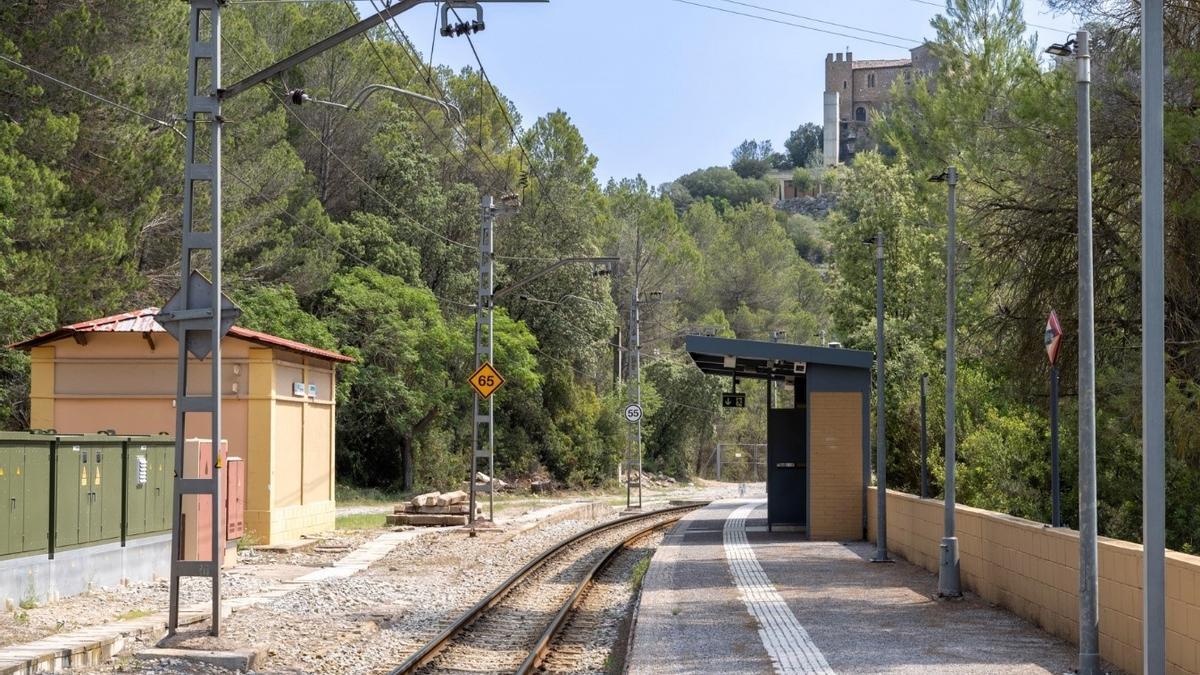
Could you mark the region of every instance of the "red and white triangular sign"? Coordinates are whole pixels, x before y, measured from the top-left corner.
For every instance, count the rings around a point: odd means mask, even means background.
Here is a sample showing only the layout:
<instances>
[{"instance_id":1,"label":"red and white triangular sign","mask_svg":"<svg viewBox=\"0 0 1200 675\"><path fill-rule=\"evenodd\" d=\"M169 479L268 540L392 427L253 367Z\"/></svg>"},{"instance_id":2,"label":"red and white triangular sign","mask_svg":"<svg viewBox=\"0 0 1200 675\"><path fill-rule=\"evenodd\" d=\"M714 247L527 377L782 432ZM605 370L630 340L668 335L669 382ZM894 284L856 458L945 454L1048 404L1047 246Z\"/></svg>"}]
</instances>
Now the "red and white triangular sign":
<instances>
[{"instance_id":1,"label":"red and white triangular sign","mask_svg":"<svg viewBox=\"0 0 1200 675\"><path fill-rule=\"evenodd\" d=\"M1062 340L1063 332L1061 324L1056 313L1053 309L1049 315L1046 325L1044 337L1045 348L1051 365L1056 364L1058 358Z\"/></svg>"}]
</instances>

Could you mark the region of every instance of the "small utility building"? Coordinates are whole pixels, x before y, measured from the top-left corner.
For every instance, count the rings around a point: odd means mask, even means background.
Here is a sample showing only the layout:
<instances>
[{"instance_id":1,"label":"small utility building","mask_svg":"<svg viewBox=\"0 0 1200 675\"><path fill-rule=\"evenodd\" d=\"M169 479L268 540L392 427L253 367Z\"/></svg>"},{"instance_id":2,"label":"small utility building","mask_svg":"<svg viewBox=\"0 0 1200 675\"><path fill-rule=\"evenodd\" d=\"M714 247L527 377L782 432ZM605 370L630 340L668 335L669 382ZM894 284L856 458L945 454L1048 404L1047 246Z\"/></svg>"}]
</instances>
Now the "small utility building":
<instances>
[{"instance_id":1,"label":"small utility building","mask_svg":"<svg viewBox=\"0 0 1200 675\"><path fill-rule=\"evenodd\" d=\"M305 534L335 529L334 481L336 364L352 361L351 357L234 325L222 341L223 438L228 441L228 455L245 461L245 526L260 543L270 544L299 538ZM91 433L110 429L118 435L174 433L177 344L154 319L159 308L150 308L69 325L11 346L31 351L31 427L66 433ZM190 414L186 437L209 437L209 424L203 416ZM189 359L190 380L207 389L207 362Z\"/></svg>"},{"instance_id":2,"label":"small utility building","mask_svg":"<svg viewBox=\"0 0 1200 675\"><path fill-rule=\"evenodd\" d=\"M778 396L770 395L767 422L768 462L767 466L768 526L798 529L814 540L854 540L866 538L866 489L869 479L869 404L873 355L864 351L693 335L686 338L686 350L703 373L726 377L730 382L756 379L779 383L773 388L782 390Z\"/></svg>"}]
</instances>

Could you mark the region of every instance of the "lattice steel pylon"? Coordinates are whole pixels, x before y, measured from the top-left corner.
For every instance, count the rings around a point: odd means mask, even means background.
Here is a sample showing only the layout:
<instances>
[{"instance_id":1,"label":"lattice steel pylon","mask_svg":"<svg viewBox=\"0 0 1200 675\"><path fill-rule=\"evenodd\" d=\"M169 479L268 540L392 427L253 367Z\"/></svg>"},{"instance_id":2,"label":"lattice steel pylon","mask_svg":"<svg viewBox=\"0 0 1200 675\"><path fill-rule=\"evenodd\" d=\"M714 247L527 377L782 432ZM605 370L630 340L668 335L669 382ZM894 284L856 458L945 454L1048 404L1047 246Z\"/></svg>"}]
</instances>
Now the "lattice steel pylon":
<instances>
[{"instance_id":1,"label":"lattice steel pylon","mask_svg":"<svg viewBox=\"0 0 1200 675\"><path fill-rule=\"evenodd\" d=\"M483 362L494 363L494 227L497 210L491 195L481 197L480 261L478 301L476 307L475 346L475 369L479 368ZM471 468L468 480L469 490L468 522L473 526L476 518L477 491L476 486L480 460L486 460L488 483L488 520L494 522L494 495L495 487L494 464L494 399L491 395L484 402L487 408L486 414L481 414L481 397L477 391L474 395L472 435ZM482 437L482 427L486 427L487 439L487 450L479 448Z\"/></svg>"},{"instance_id":2,"label":"lattice steel pylon","mask_svg":"<svg viewBox=\"0 0 1200 675\"><path fill-rule=\"evenodd\" d=\"M220 166L222 122L219 91L221 84L220 33L222 0L190 0L188 73L185 121L186 135L180 285L178 295L159 317L160 322L169 327L179 342L175 415L175 465L168 630L172 634L178 629L180 580L184 576L210 577L212 594L211 635L219 635L221 615L220 573L223 544L222 530L221 401L221 339L223 328L221 281L221 183ZM181 520L183 498L188 495L211 495L211 560L182 561ZM184 476L184 452L186 419L189 413L210 414L213 470L209 479ZM207 389L200 382L192 389L208 393L188 395L188 352L202 359L206 351L211 365ZM208 252L211 288L204 298L207 285L193 276L199 263L196 253Z\"/></svg>"}]
</instances>

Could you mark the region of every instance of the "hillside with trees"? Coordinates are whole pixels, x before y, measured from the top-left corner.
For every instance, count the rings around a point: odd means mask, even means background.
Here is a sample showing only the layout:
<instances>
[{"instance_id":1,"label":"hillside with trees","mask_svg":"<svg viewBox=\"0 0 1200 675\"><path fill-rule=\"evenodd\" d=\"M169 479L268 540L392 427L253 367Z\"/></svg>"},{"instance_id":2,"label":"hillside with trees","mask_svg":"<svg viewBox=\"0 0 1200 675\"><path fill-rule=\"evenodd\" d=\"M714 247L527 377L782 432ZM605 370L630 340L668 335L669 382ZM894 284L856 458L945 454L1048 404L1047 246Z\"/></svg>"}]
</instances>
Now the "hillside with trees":
<instances>
[{"instance_id":1,"label":"hillside with trees","mask_svg":"<svg viewBox=\"0 0 1200 675\"><path fill-rule=\"evenodd\" d=\"M496 227L498 288L565 256L620 256L624 264L615 276L568 265L506 297L496 315L496 362L509 382L497 397L496 459L501 476L546 475L565 485L585 487L613 482L628 439L619 411L628 398L623 345L635 272L643 290L642 329L647 469L684 477L705 471L716 441L762 442L765 388L749 384L747 412L720 411L721 382L701 376L680 348L684 334L700 331L759 340L784 330L789 341L815 343L822 333L853 348L874 349L874 271L865 239L882 230L887 236L888 427L891 486L912 491L918 486L918 380L928 372L933 490L940 490L945 292L945 191L925 179L952 163L960 169L959 426L962 502L1045 521L1050 516L1046 365L1040 341L1046 315L1053 307L1068 328L1063 353L1064 505L1075 504L1075 127L1071 71L1042 59L1025 33L1019 0L955 0L933 23L937 72L894 85L892 106L871 122L881 150L819 176L821 127L804 123L779 144L750 139L733 150L728 165L698 169L656 188L637 176L601 184L585 138L565 111L520 111L477 70L431 66L407 40L382 29L325 54L228 104L225 143L225 262L227 291L243 309L243 325L343 352L358 359L339 374L338 478L358 485L406 489L449 486L465 478L470 441L470 392L480 196L515 192L523 206ZM7 344L62 324L162 303L177 284L183 153L181 137L162 125L183 111L186 4L151 0L105 3L41 0L0 6L0 127L0 339ZM1141 522L1137 3L1055 0L1056 7L1087 13L1093 35L1100 532L1137 541ZM1168 545L1184 551L1200 547L1200 226L1197 14L1180 6L1168 15ZM230 82L353 21L350 3L263 3L224 12L225 70ZM461 108L462 123L423 103L378 94L358 113L287 102L287 89L302 87L316 98L343 102L370 83L404 84ZM29 358L0 348L0 429L28 428ZM825 221L772 208L777 170L810 189L837 192L837 209ZM152 119L109 105L20 69L13 61L56 75Z\"/></svg>"},{"instance_id":2,"label":"hillside with trees","mask_svg":"<svg viewBox=\"0 0 1200 675\"><path fill-rule=\"evenodd\" d=\"M360 485L407 489L454 485L466 475L470 432L472 350L480 196L517 192L523 207L496 228L498 288L567 255L619 255L623 262L618 276L601 276L582 266L567 266L507 297L496 314L496 361L508 381L497 399L497 471L506 476L547 475L568 486L591 486L614 480L628 440L619 412L627 399L626 372L618 372L635 266L644 291L662 299L642 307L647 467L684 477L703 468L716 435L732 424L717 413L720 384L701 376L678 349L689 328L760 337L773 329L810 334L823 315L823 286L760 191L719 208L704 193L682 208L639 178L599 184L595 157L565 111L527 119L475 69L430 68L415 47L382 27L232 101L225 109L224 254L227 291L243 310L242 325L350 354L358 361L339 372L338 479ZM6 3L0 17L0 121L0 338L7 344L66 323L163 303L177 284L183 150L180 136L152 120L170 120L184 109L187 4L146 0L100 3L75 1ZM266 4L232 7L224 13L225 79L229 83L355 20L350 4ZM377 93L359 113L288 102L287 89L299 87L320 100L346 101L368 83L407 84L462 109L460 124L435 107ZM22 352L0 349L0 429L28 428L29 358ZM128 107L118 109L21 69L14 60Z\"/></svg>"}]
</instances>

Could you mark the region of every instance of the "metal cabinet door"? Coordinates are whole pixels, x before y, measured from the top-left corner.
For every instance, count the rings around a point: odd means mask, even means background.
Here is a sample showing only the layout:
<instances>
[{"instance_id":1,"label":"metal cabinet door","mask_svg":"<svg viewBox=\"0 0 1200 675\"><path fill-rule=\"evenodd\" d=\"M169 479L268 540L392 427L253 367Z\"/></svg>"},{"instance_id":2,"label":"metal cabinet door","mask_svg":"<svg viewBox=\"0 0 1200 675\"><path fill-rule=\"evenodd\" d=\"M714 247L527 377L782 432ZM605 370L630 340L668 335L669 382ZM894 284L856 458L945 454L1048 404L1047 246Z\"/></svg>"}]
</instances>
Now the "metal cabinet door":
<instances>
[{"instance_id":1,"label":"metal cabinet door","mask_svg":"<svg viewBox=\"0 0 1200 675\"><path fill-rule=\"evenodd\" d=\"M7 472L8 493L4 506L8 521L6 549L8 553L18 553L24 551L24 517L25 507L24 488L25 482L24 469L26 449L22 447L9 448L7 454Z\"/></svg>"},{"instance_id":2,"label":"metal cabinet door","mask_svg":"<svg viewBox=\"0 0 1200 675\"><path fill-rule=\"evenodd\" d=\"M90 445L84 445L82 453L84 468L83 474L86 478L82 485L80 520L81 543L95 542L102 539L101 526L101 506L99 502L98 486L102 476L99 471L98 456L97 448Z\"/></svg>"},{"instance_id":3,"label":"metal cabinet door","mask_svg":"<svg viewBox=\"0 0 1200 675\"><path fill-rule=\"evenodd\" d=\"M126 470L124 478L126 509L126 536L135 536L147 532L147 519L149 502L147 495L153 491L150 485L151 468L147 445L131 441L126 448L127 457Z\"/></svg>"},{"instance_id":4,"label":"metal cabinet door","mask_svg":"<svg viewBox=\"0 0 1200 675\"><path fill-rule=\"evenodd\" d=\"M151 468L152 472L148 486L152 486L152 491L148 496L150 506L148 508L148 531L162 532L171 528L172 505L171 496L173 489L174 465L174 445L156 445L150 447Z\"/></svg>"},{"instance_id":5,"label":"metal cabinet door","mask_svg":"<svg viewBox=\"0 0 1200 675\"><path fill-rule=\"evenodd\" d=\"M45 550L48 546L49 516L49 502L48 487L51 480L49 462L50 443L46 442L28 445L26 449L23 476L23 506L24 512L23 535L23 551L28 552Z\"/></svg>"},{"instance_id":6,"label":"metal cabinet door","mask_svg":"<svg viewBox=\"0 0 1200 675\"><path fill-rule=\"evenodd\" d=\"M119 539L121 522L121 444L116 443L97 446L94 454L93 475L93 522L99 526L97 540L106 540Z\"/></svg>"},{"instance_id":7,"label":"metal cabinet door","mask_svg":"<svg viewBox=\"0 0 1200 675\"><path fill-rule=\"evenodd\" d=\"M11 488L12 472L9 465L11 456L15 453L22 451L18 448L6 445L0 447L0 556L6 555L19 551L10 547L10 535L12 528L12 521L10 517L11 499Z\"/></svg>"},{"instance_id":8,"label":"metal cabinet door","mask_svg":"<svg viewBox=\"0 0 1200 675\"><path fill-rule=\"evenodd\" d=\"M81 505L86 503L87 487L88 483L87 466L83 462L83 452L82 446L68 442L59 442L57 451L55 520L55 549L80 543Z\"/></svg>"}]
</instances>

